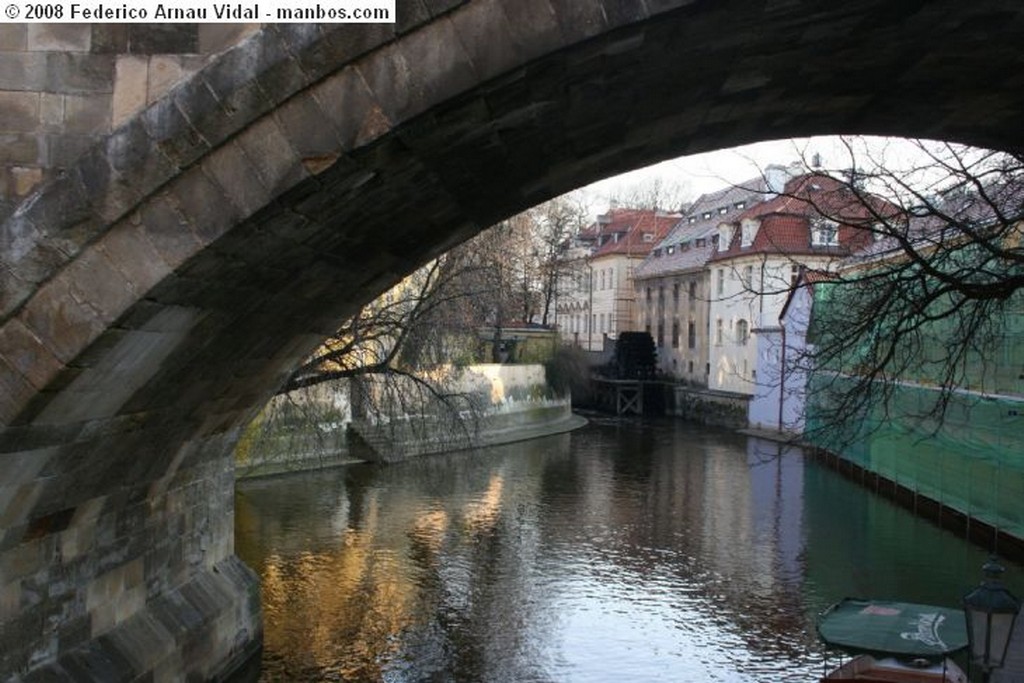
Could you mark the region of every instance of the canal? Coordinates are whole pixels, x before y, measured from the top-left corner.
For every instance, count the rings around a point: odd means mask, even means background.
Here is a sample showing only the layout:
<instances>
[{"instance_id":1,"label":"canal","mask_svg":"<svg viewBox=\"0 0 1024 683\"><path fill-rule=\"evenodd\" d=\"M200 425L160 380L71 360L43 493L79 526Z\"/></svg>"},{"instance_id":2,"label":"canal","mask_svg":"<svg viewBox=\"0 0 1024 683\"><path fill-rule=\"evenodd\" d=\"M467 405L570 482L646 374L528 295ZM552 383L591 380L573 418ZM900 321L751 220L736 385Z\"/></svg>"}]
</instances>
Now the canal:
<instances>
[{"instance_id":1,"label":"canal","mask_svg":"<svg viewBox=\"0 0 1024 683\"><path fill-rule=\"evenodd\" d=\"M265 621L264 681L538 681L810 681L823 670L823 654L814 634L814 615L846 595L954 605L979 579L986 552L862 488L790 447L670 420L620 421L600 418L570 434L475 452L431 457L386 467L365 465L239 482L236 499L237 554L261 575ZM1023 568L1007 563L1008 584L1021 595Z\"/></svg>"}]
</instances>

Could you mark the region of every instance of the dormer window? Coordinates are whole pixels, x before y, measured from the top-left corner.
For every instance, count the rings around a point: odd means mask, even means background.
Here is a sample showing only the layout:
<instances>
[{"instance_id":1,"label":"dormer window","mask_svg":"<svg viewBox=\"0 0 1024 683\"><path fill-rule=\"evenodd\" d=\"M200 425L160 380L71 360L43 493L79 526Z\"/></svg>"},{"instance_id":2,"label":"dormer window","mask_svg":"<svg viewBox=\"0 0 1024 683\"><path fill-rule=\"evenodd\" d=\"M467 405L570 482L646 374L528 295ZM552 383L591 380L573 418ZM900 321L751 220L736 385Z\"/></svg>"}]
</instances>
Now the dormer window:
<instances>
[{"instance_id":1,"label":"dormer window","mask_svg":"<svg viewBox=\"0 0 1024 683\"><path fill-rule=\"evenodd\" d=\"M676 248L672 245L671 245L666 248L666 252L668 256L674 253L675 249Z\"/></svg>"},{"instance_id":2,"label":"dormer window","mask_svg":"<svg viewBox=\"0 0 1024 683\"><path fill-rule=\"evenodd\" d=\"M688 219L688 223L694 223L697 221L697 217L695 216L689 216Z\"/></svg>"},{"instance_id":3,"label":"dormer window","mask_svg":"<svg viewBox=\"0 0 1024 683\"><path fill-rule=\"evenodd\" d=\"M752 246L758 227L758 223L756 220L748 219L741 222L741 247L748 247Z\"/></svg>"},{"instance_id":4,"label":"dormer window","mask_svg":"<svg viewBox=\"0 0 1024 683\"><path fill-rule=\"evenodd\" d=\"M734 205L736 209L744 209L746 205L746 201L740 201L735 203L735 205Z\"/></svg>"},{"instance_id":5,"label":"dormer window","mask_svg":"<svg viewBox=\"0 0 1024 683\"><path fill-rule=\"evenodd\" d=\"M723 206L718 209L718 211L719 215L723 215L727 213L728 211L728 207Z\"/></svg>"},{"instance_id":6,"label":"dormer window","mask_svg":"<svg viewBox=\"0 0 1024 683\"><path fill-rule=\"evenodd\" d=\"M811 221L811 242L812 246L839 246L839 228L838 223L823 217L817 217Z\"/></svg>"},{"instance_id":7,"label":"dormer window","mask_svg":"<svg viewBox=\"0 0 1024 683\"><path fill-rule=\"evenodd\" d=\"M725 251L729 249L732 238L732 228L728 223L724 223L719 226L719 237L717 247L719 251Z\"/></svg>"},{"instance_id":8,"label":"dormer window","mask_svg":"<svg viewBox=\"0 0 1024 683\"><path fill-rule=\"evenodd\" d=\"M650 233L643 233L642 240L643 238L643 242L653 242L654 240L654 234Z\"/></svg>"},{"instance_id":9,"label":"dormer window","mask_svg":"<svg viewBox=\"0 0 1024 683\"><path fill-rule=\"evenodd\" d=\"M709 210L708 212L704 212L702 215L703 219L707 220L711 218L712 214Z\"/></svg>"}]
</instances>

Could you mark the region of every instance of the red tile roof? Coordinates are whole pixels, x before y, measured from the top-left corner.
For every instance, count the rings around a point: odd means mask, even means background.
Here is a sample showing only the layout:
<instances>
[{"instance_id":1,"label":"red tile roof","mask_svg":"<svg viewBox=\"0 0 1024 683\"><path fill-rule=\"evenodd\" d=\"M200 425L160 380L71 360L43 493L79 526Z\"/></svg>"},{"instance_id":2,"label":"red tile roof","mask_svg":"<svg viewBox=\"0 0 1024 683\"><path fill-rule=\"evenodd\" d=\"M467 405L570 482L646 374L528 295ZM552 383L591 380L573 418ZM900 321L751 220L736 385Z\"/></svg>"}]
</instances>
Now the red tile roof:
<instances>
[{"instance_id":1,"label":"red tile roof","mask_svg":"<svg viewBox=\"0 0 1024 683\"><path fill-rule=\"evenodd\" d=\"M664 238L680 218L679 214L668 214L652 210L626 209L616 208L599 217L597 221L581 232L580 239L594 243L596 248L592 255L593 259L613 254L628 254L640 257L645 256Z\"/></svg>"},{"instance_id":2,"label":"red tile roof","mask_svg":"<svg viewBox=\"0 0 1024 683\"><path fill-rule=\"evenodd\" d=\"M868 245L872 242L872 233L867 227L873 220L873 212L896 212L895 207L874 196L859 197L840 181L820 173L810 173L799 176L788 182L783 194L757 205L740 215L732 222L733 232L730 244L716 251L709 260L718 261L754 253L764 254L783 253L791 255L824 254L844 255ZM811 245L811 219L825 216L838 222L839 245L835 246ZM760 225L752 243L745 247L741 246L742 222L747 219L759 219Z\"/></svg>"}]
</instances>

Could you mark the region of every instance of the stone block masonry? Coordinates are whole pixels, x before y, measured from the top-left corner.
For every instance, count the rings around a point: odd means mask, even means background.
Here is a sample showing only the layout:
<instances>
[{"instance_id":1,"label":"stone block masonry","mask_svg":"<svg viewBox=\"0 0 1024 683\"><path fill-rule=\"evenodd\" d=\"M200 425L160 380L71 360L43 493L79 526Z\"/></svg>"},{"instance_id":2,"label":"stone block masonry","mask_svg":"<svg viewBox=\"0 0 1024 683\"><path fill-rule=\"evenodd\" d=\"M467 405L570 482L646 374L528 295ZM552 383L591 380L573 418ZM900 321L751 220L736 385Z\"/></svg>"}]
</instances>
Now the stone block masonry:
<instances>
[{"instance_id":1,"label":"stone block masonry","mask_svg":"<svg viewBox=\"0 0 1024 683\"><path fill-rule=\"evenodd\" d=\"M85 150L203 66L210 58L257 31L259 24L0 24L0 219L44 181L69 168Z\"/></svg>"},{"instance_id":2,"label":"stone block masonry","mask_svg":"<svg viewBox=\"0 0 1024 683\"><path fill-rule=\"evenodd\" d=\"M242 429L288 375L341 322L420 264L500 220L574 187L661 159L763 139L841 131L918 135L1017 149L1024 99L1013 64L1024 41L1024 7L996 0L896 3L867 0L815 4L742 0L729 3L649 0L624 13L622 0L398 0L398 23L373 25L267 25L216 56L208 44L242 34L207 34L205 26L4 27L0 33L1 153L0 294L0 680L214 680L259 645L259 621L254 579L233 560L231 449Z\"/></svg>"},{"instance_id":3,"label":"stone block masonry","mask_svg":"<svg viewBox=\"0 0 1024 683\"><path fill-rule=\"evenodd\" d=\"M200 448L182 459L181 467L169 478L150 480L140 471L125 485L96 498L79 501L74 489L57 492L38 482L15 485L1 515L6 520L18 520L28 501L53 495L52 512L12 525L0 543L0 672L31 671L6 680L18 682L59 681L212 680L258 653L261 629L257 577L232 554L233 472L228 459L209 457L222 447L220 443ZM91 479L118 476L108 465L66 462L81 490L92 490ZM25 452L18 457L22 464L47 460L44 452ZM62 475L51 467L50 482Z\"/></svg>"}]
</instances>

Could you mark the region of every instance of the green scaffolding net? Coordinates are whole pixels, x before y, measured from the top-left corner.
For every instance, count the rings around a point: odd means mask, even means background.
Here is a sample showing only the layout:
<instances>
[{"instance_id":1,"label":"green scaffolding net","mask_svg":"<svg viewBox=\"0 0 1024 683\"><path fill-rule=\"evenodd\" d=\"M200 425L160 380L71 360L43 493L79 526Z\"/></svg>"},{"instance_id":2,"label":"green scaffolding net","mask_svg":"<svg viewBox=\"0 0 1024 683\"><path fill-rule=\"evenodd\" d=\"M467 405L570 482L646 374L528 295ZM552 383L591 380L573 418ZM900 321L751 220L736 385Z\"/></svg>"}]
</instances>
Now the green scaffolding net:
<instances>
[{"instance_id":1,"label":"green scaffolding net","mask_svg":"<svg viewBox=\"0 0 1024 683\"><path fill-rule=\"evenodd\" d=\"M807 437L813 442L834 452L868 471L879 474L909 490L929 498L1024 540L1024 307L1016 296L998 327L999 335L987 341L985 354L972 357L962 373L963 386L957 388L940 418L928 417L939 393L926 375L890 380L893 384L888 406L872 405L861 418L847 425L828 424L828 394L854 386L854 379L844 376L841 368L811 375L807 390ZM828 287L816 291L815 308L837 306ZM942 344L943 330L940 323L931 330L936 344Z\"/></svg>"}]
</instances>

